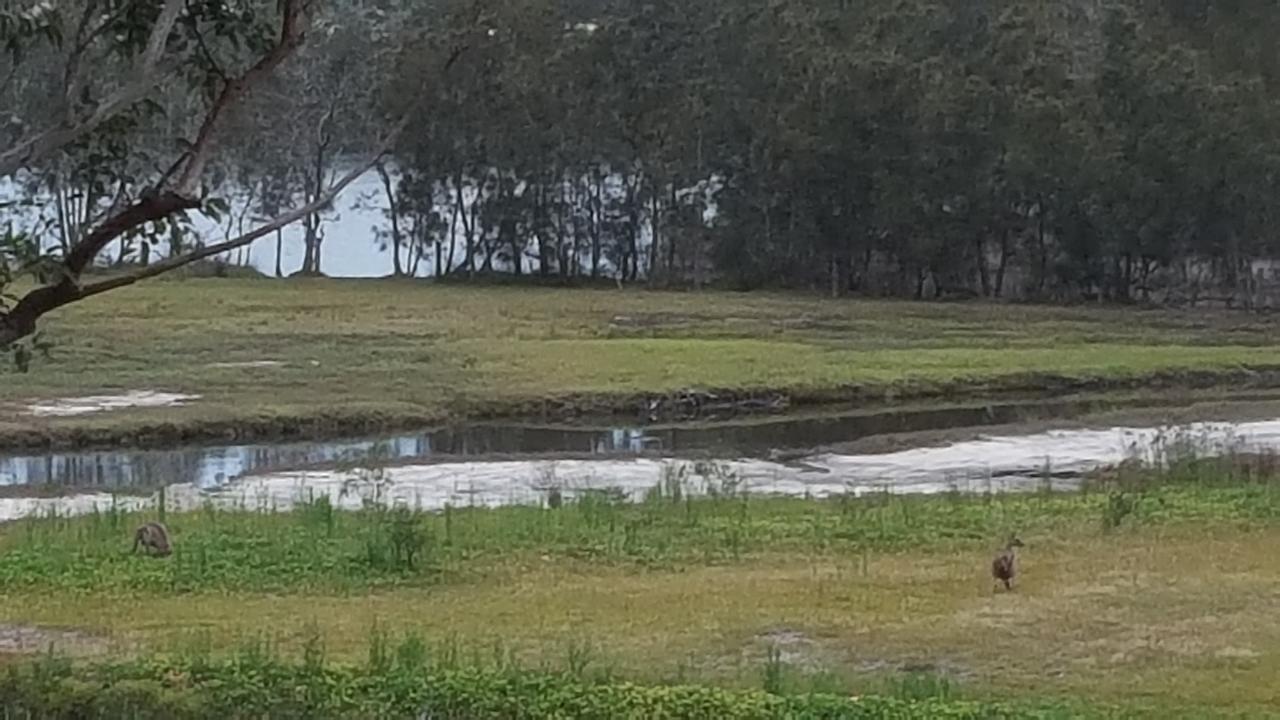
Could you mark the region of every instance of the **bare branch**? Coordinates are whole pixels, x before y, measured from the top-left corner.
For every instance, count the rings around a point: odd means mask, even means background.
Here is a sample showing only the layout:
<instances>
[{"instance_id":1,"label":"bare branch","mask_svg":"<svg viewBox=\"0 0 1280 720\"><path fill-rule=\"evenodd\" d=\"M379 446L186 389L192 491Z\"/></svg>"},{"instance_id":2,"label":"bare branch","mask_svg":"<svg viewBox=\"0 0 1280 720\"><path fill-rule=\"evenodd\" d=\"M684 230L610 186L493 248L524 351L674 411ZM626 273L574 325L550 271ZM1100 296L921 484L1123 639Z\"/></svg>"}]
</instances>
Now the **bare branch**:
<instances>
[{"instance_id":1,"label":"bare branch","mask_svg":"<svg viewBox=\"0 0 1280 720\"><path fill-rule=\"evenodd\" d=\"M203 34L200 30L198 21L193 19L191 23L191 29L196 38L201 51L214 73L225 83L229 84L231 81L229 77L210 50L206 42Z\"/></svg>"},{"instance_id":2,"label":"bare branch","mask_svg":"<svg viewBox=\"0 0 1280 720\"><path fill-rule=\"evenodd\" d=\"M93 37L87 33L92 17L97 8L96 0L90 0L85 3L83 12L74 32L72 49L68 56L63 75L63 94L64 110L70 118L74 112L76 95L79 88L79 77L81 60Z\"/></svg>"}]
</instances>

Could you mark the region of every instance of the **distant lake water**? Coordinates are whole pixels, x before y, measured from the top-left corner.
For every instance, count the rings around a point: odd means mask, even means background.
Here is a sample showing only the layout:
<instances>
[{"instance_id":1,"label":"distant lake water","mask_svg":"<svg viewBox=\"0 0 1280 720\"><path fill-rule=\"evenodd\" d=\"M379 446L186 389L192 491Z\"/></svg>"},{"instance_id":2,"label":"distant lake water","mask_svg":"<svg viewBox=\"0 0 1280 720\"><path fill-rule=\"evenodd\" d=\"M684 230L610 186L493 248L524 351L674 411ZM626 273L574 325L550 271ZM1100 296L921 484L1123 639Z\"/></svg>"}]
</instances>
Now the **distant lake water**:
<instances>
[{"instance_id":1,"label":"distant lake water","mask_svg":"<svg viewBox=\"0 0 1280 720\"><path fill-rule=\"evenodd\" d=\"M332 277L383 277L393 273L394 264L390 249L382 251L378 231L390 228L386 215L388 204L382 183L376 172L370 171L348 186L339 197L333 209L324 215L321 272ZM50 216L52 206L23 208L5 205L22 199L12 181L0 178L0 227L12 221L16 230L33 229L41 211ZM280 258L283 274L287 276L301 269L304 254L302 223L295 223L284 230ZM276 267L277 241L273 234L253 242L247 251L248 264L267 275L273 275ZM220 225L199 214L193 214L194 225L202 241L207 244L224 241L242 233L238 227L228 232L225 217ZM418 268L418 276L434 275L434 251L424 257ZM454 264L461 263L465 242L459 226ZM621 179L606 180L606 194L617 191ZM152 248L153 258L166 256L168 248L163 245ZM648 227L641 230L640 244L643 249L648 245ZM113 257L118 254L118 246L108 248L104 256ZM232 215L238 215L236 198L228 198L232 205ZM246 219L242 230L251 230L254 226L252 219ZM525 270L533 267L534 259L525 257ZM233 261L245 251L229 254ZM45 246L55 245L56 241L50 237ZM441 251L448 256L448 246Z\"/></svg>"}]
</instances>

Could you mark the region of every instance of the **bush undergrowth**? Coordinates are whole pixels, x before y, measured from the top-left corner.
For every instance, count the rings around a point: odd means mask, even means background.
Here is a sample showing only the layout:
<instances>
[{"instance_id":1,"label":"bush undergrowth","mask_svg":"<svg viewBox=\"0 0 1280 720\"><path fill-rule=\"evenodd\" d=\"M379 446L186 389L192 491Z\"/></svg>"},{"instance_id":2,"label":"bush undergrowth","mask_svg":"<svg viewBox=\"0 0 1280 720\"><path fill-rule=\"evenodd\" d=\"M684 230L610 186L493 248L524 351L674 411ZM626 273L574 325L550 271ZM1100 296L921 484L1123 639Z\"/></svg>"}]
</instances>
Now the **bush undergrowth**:
<instances>
[{"instance_id":1,"label":"bush undergrowth","mask_svg":"<svg viewBox=\"0 0 1280 720\"><path fill-rule=\"evenodd\" d=\"M242 718L341 718L596 719L778 719L810 720L1041 719L1081 717L1122 717L1119 711L1058 703L995 704L936 697L854 697L832 693L786 694L685 685L641 685L625 682L584 680L568 674L475 668L444 669L426 664L402 646L365 667L327 665L321 661L284 662L262 651L244 652L231 659L142 660L77 667L54 658L8 668L0 677L0 716L14 719L163 718L178 720Z\"/></svg>"}]
</instances>

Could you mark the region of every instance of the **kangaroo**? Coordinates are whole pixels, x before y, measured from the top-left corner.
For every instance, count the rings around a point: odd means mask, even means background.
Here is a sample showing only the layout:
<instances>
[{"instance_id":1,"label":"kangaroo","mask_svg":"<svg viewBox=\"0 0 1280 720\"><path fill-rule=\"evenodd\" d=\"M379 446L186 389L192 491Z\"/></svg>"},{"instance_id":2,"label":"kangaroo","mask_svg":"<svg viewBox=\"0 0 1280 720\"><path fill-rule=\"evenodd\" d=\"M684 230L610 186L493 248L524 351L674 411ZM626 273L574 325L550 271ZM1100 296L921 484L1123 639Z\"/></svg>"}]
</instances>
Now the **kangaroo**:
<instances>
[{"instance_id":1,"label":"kangaroo","mask_svg":"<svg viewBox=\"0 0 1280 720\"><path fill-rule=\"evenodd\" d=\"M1023 542L1015 536L1011 536L1004 550L997 554L992 563L992 574L997 583L1002 582L1007 590L1012 590L1012 582L1016 573L1016 548L1025 546Z\"/></svg>"},{"instance_id":2,"label":"kangaroo","mask_svg":"<svg viewBox=\"0 0 1280 720\"><path fill-rule=\"evenodd\" d=\"M138 527L134 535L134 543L132 551L136 553L140 545L145 549L147 553L159 556L166 556L172 553L168 530L162 523L150 522Z\"/></svg>"}]
</instances>

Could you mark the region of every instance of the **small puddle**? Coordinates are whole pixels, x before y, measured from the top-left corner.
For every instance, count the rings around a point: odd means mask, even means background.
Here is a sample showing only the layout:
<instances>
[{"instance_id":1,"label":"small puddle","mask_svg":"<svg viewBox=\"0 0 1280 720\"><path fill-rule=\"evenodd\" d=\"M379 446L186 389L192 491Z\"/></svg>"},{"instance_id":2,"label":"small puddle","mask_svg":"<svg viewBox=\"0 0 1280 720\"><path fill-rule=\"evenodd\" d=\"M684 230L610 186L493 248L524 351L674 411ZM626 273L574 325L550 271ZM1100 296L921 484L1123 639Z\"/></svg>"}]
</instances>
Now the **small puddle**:
<instances>
[{"instance_id":1,"label":"small puddle","mask_svg":"<svg viewBox=\"0 0 1280 720\"><path fill-rule=\"evenodd\" d=\"M69 417L128 408L158 408L178 406L193 400L197 400L199 396L151 391L134 391L127 394L62 398L32 403L25 406L26 413L36 417Z\"/></svg>"},{"instance_id":2,"label":"small puddle","mask_svg":"<svg viewBox=\"0 0 1280 720\"><path fill-rule=\"evenodd\" d=\"M1168 432L1157 427L1124 426L982 436L976 432L960 442L881 453L771 453L776 448L836 445L872 435L1012 423L1062 411L1060 406L1013 403L832 417L787 418L716 426L600 429L481 425L373 440L190 448L170 451L92 452L0 458L0 521L44 512L75 514L116 505L123 508L152 506L161 486L173 510L206 504L281 511L304 499L326 495L339 507L357 509L368 498L423 508L541 502L553 486L567 497L589 490L613 490L634 499L660 484L678 479L692 492L736 490L758 493L822 496L883 491L910 493L1014 491L1044 487L1072 489L1084 473L1141 454L1170 440ZM1280 451L1280 419L1243 422L1189 423L1181 431L1204 453L1232 447L1244 451Z\"/></svg>"}]
</instances>

